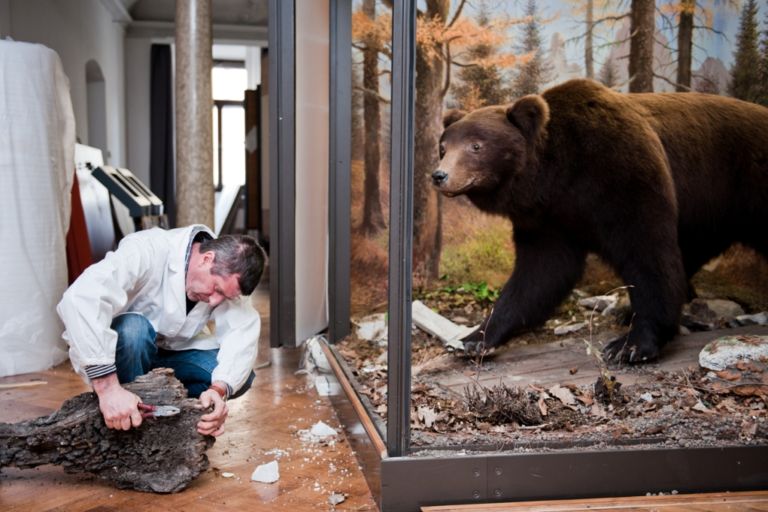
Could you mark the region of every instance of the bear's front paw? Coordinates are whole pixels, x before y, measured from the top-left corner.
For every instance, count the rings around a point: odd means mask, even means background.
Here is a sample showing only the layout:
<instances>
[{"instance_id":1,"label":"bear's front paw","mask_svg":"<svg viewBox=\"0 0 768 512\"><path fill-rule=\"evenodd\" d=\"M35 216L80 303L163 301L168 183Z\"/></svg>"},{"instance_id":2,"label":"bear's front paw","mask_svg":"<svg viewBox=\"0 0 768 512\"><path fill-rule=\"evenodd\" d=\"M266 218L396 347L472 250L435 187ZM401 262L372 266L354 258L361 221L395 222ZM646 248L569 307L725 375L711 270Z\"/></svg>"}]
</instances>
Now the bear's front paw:
<instances>
[{"instance_id":1,"label":"bear's front paw","mask_svg":"<svg viewBox=\"0 0 768 512\"><path fill-rule=\"evenodd\" d=\"M483 356L488 353L488 349L484 341L463 341L463 349L464 350L460 349L455 353L461 357L470 357Z\"/></svg>"},{"instance_id":2,"label":"bear's front paw","mask_svg":"<svg viewBox=\"0 0 768 512\"><path fill-rule=\"evenodd\" d=\"M628 335L624 335L609 343L603 350L604 360L619 363L639 364L646 363L656 360L659 355L659 348L655 343L648 341L636 341L630 342Z\"/></svg>"}]
</instances>

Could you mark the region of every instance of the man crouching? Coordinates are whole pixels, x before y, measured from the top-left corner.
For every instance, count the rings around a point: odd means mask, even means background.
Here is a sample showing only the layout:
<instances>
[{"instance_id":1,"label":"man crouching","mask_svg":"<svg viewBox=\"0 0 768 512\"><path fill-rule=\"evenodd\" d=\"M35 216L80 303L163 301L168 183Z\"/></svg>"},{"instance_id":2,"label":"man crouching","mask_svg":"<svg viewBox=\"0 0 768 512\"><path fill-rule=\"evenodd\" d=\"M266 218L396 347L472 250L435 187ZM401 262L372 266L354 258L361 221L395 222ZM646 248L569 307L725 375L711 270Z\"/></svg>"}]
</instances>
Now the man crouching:
<instances>
[{"instance_id":1,"label":"man crouching","mask_svg":"<svg viewBox=\"0 0 768 512\"><path fill-rule=\"evenodd\" d=\"M192 398L199 398L204 407L214 407L210 413L202 416L196 430L203 435L221 435L228 412L226 399L238 397L248 390L254 378L253 366L256 359L260 329L260 318L249 298L262 276L266 258L264 251L252 237L227 235L217 239L206 226L194 225L171 230L151 229L126 236L114 252L109 252L102 261L89 267L65 292L57 310L65 325L64 338L70 346L70 359L75 370L92 383L107 427L125 430L141 425L143 405L139 397L121 386L157 367L172 368ZM209 319L215 322L215 332L211 333L208 327Z\"/></svg>"}]
</instances>

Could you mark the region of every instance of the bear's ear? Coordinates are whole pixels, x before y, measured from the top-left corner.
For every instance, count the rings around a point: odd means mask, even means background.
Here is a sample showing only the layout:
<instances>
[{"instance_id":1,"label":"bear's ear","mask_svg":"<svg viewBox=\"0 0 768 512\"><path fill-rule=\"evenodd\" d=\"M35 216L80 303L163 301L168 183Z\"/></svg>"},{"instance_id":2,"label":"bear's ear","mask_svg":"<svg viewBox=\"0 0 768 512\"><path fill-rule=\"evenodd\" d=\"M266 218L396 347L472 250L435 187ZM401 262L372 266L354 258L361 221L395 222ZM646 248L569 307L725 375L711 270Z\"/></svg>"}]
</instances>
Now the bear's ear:
<instances>
[{"instance_id":1,"label":"bear's ear","mask_svg":"<svg viewBox=\"0 0 768 512\"><path fill-rule=\"evenodd\" d=\"M444 114L443 119L443 127L446 128L452 124L458 121L462 118L467 114L464 110L452 109Z\"/></svg>"},{"instance_id":2,"label":"bear's ear","mask_svg":"<svg viewBox=\"0 0 768 512\"><path fill-rule=\"evenodd\" d=\"M521 98L516 102L507 108L506 113L507 119L519 129L528 140L535 140L540 135L549 120L549 107L545 100L539 95L529 95Z\"/></svg>"}]
</instances>

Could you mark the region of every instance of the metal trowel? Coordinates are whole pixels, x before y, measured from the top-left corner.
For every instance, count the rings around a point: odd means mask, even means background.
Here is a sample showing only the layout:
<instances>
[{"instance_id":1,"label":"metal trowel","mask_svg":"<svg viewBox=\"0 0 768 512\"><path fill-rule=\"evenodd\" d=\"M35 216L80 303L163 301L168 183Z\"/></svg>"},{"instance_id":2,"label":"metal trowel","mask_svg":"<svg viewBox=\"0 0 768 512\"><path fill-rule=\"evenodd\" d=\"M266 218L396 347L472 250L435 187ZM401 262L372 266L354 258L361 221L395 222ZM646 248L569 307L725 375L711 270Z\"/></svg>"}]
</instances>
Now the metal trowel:
<instances>
[{"instance_id":1,"label":"metal trowel","mask_svg":"<svg viewBox=\"0 0 768 512\"><path fill-rule=\"evenodd\" d=\"M167 405L152 405L140 403L139 402L138 407L142 413L142 418L156 418L169 417L177 415L180 413L180 408L175 406Z\"/></svg>"}]
</instances>

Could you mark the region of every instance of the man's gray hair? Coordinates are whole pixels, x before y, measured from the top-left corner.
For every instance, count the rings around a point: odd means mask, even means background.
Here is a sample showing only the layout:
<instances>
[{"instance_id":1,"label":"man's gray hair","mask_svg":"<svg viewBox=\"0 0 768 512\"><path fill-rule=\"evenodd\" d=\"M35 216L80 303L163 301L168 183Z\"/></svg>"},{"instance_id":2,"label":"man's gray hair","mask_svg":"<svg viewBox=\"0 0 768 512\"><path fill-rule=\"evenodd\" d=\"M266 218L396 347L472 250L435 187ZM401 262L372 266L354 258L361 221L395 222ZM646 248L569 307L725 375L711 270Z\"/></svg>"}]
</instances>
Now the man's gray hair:
<instances>
[{"instance_id":1,"label":"man's gray hair","mask_svg":"<svg viewBox=\"0 0 768 512\"><path fill-rule=\"evenodd\" d=\"M203 253L211 251L216 255L210 273L224 277L235 274L239 274L238 282L241 294L246 296L251 294L257 286L263 272L267 257L265 252L254 238L244 235L224 235L219 238L206 240L200 243L199 252Z\"/></svg>"}]
</instances>

